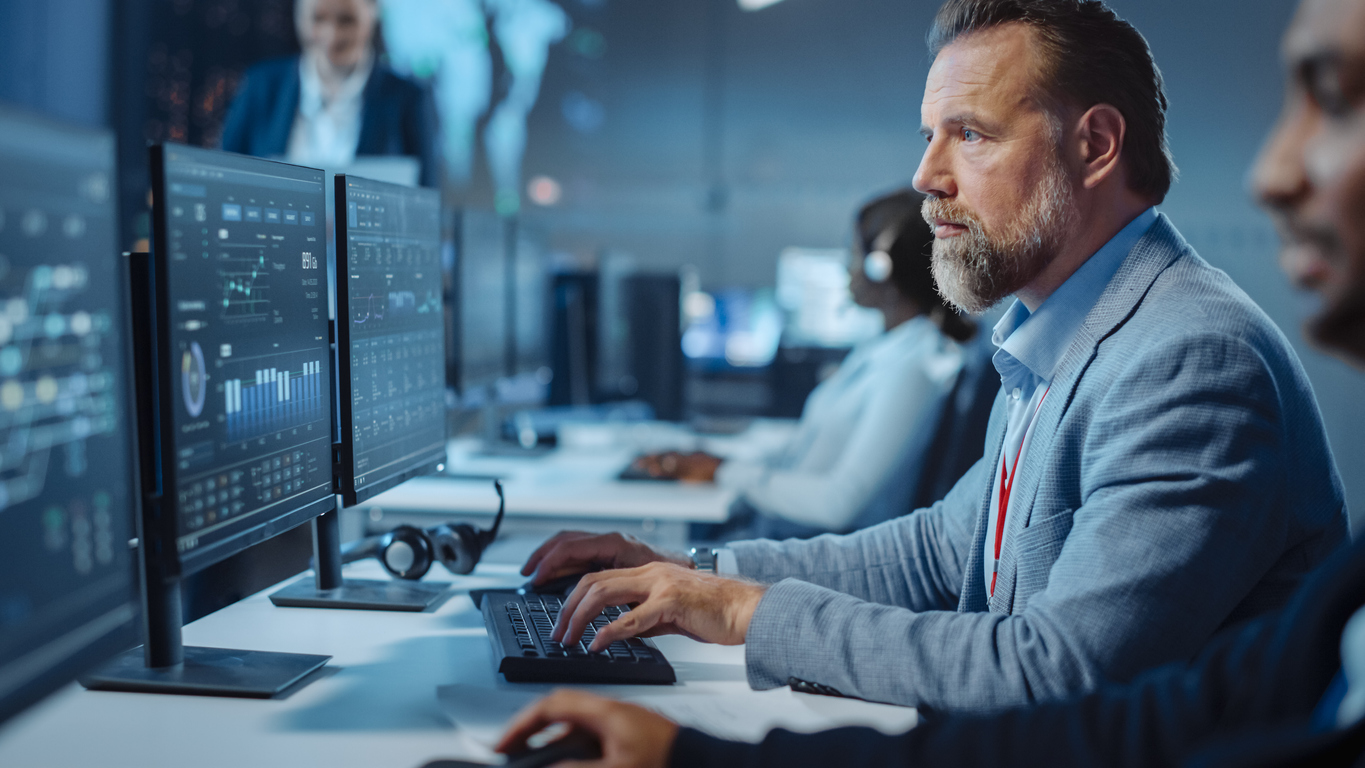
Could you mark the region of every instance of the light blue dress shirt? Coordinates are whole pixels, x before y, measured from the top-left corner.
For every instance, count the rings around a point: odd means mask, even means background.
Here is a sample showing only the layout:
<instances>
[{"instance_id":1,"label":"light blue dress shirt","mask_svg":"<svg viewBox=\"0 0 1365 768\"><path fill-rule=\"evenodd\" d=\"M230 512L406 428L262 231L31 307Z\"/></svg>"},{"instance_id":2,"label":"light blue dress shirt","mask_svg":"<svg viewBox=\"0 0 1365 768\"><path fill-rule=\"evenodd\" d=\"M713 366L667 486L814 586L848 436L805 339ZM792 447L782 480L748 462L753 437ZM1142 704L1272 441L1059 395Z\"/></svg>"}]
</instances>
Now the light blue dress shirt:
<instances>
[{"instance_id":1,"label":"light blue dress shirt","mask_svg":"<svg viewBox=\"0 0 1365 768\"><path fill-rule=\"evenodd\" d=\"M1079 268L1032 313L1017 299L994 327L992 340L999 348L992 358L1006 395L1007 425L1002 459L1006 467L1017 467L1031 437L1031 425L1051 384L1056 369L1088 315L1131 250L1158 219L1154 206L1138 215ZM991 591L996 564L996 544L1000 498L1003 494L1001 466L997 466L992 484L984 558L985 581ZM1007 505L1006 519L1014 513L1012 501Z\"/></svg>"}]
</instances>

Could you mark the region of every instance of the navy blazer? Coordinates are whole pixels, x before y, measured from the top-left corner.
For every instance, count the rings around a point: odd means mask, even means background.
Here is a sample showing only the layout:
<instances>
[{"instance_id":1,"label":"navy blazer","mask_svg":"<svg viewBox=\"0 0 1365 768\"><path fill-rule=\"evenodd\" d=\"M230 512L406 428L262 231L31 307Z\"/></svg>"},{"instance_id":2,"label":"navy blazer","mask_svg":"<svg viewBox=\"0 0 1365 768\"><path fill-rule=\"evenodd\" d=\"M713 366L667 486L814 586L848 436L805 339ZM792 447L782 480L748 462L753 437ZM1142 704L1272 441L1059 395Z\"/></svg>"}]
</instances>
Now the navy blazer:
<instances>
[{"instance_id":1,"label":"navy blazer","mask_svg":"<svg viewBox=\"0 0 1365 768\"><path fill-rule=\"evenodd\" d=\"M439 184L436 113L429 92L421 85L398 75L377 61L363 91L363 103L357 155L401 155L417 157L421 164L421 185L434 186ZM264 157L276 157L285 155L300 100L299 56L264 61L249 69L228 111L222 137L222 150Z\"/></svg>"},{"instance_id":2,"label":"navy blazer","mask_svg":"<svg viewBox=\"0 0 1365 768\"><path fill-rule=\"evenodd\" d=\"M673 747L670 766L746 768L848 765L869 766L951 766L1006 768L1016 766L1106 766L1351 764L1362 754L1362 725L1341 732L1317 733L1310 725L1311 716L1341 664L1339 645L1345 623L1365 601L1365 542L1364 538L1323 565L1308 578L1285 608L1220 634L1194 663L1169 665L1150 672L1126 686L1114 686L1078 699L984 716L932 716L906 734L888 736L869 728L842 728L814 734L797 734L775 729L758 745L722 741L690 729L682 729Z\"/></svg>"}]
</instances>

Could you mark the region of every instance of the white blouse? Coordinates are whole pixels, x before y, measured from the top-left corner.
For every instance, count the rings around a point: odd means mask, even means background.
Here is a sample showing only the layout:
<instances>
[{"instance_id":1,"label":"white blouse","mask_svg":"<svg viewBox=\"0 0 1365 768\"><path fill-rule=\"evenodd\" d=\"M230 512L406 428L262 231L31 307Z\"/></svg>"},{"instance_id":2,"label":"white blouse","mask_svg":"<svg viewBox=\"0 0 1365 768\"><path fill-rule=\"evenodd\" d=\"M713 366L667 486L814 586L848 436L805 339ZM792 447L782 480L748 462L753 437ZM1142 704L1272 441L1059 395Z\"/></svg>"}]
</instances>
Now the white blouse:
<instances>
[{"instance_id":1,"label":"white blouse","mask_svg":"<svg viewBox=\"0 0 1365 768\"><path fill-rule=\"evenodd\" d=\"M963 365L962 349L923 315L856 346L833 376L815 388L807 400L795 434L785 446L757 460L726 460L717 471L716 483L742 492L747 501L760 511L792 521L836 531L848 528L900 467L907 444L917 433L935 427L943 396L952 388Z\"/></svg>"},{"instance_id":2,"label":"white blouse","mask_svg":"<svg viewBox=\"0 0 1365 768\"><path fill-rule=\"evenodd\" d=\"M291 163L320 168L340 168L350 165L355 158L360 136L363 105L363 93L373 67L372 57L368 57L345 79L332 99L324 100L322 84L314 62L307 54L300 56L300 93L299 104L287 147L286 158Z\"/></svg>"}]
</instances>

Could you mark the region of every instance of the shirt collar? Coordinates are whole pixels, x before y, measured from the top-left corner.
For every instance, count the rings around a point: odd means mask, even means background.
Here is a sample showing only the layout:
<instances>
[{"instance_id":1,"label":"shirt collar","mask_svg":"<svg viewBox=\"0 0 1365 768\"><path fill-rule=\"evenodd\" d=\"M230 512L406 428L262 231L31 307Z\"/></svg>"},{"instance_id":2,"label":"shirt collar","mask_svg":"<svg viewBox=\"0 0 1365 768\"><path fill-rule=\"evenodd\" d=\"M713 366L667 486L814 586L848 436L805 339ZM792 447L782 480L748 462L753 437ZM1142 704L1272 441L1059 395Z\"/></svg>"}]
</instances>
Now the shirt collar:
<instances>
[{"instance_id":1,"label":"shirt collar","mask_svg":"<svg viewBox=\"0 0 1365 768\"><path fill-rule=\"evenodd\" d=\"M353 101L358 103L373 68L373 56L368 55L342 83L335 96L331 102L324 102L321 80L312 57L305 53L299 57L300 79L300 96L299 109L301 113L310 119L325 111Z\"/></svg>"},{"instance_id":2,"label":"shirt collar","mask_svg":"<svg viewBox=\"0 0 1365 768\"><path fill-rule=\"evenodd\" d=\"M994 328L993 341L1000 348L994 357L994 364L1009 388L1011 379L1018 380L1028 374L1041 381L1051 381L1061 359L1112 278L1138 241L1158 219L1154 206L1137 216L1071 275L1036 311L1032 313L1017 299Z\"/></svg>"}]
</instances>

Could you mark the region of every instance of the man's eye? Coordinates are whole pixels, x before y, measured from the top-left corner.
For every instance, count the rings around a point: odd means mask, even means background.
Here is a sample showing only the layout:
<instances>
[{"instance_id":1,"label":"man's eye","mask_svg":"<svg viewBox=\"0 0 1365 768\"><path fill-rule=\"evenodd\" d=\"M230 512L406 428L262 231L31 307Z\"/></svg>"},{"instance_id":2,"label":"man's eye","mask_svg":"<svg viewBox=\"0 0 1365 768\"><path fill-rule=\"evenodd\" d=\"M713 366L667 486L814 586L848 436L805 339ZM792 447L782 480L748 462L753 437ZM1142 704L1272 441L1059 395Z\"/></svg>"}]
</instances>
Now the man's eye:
<instances>
[{"instance_id":1,"label":"man's eye","mask_svg":"<svg viewBox=\"0 0 1365 768\"><path fill-rule=\"evenodd\" d=\"M963 129L962 133L964 141L970 142L975 141L981 138L981 135L975 131L970 129Z\"/></svg>"},{"instance_id":2,"label":"man's eye","mask_svg":"<svg viewBox=\"0 0 1365 768\"><path fill-rule=\"evenodd\" d=\"M1335 117L1346 115L1352 106L1343 83L1341 69L1330 62L1317 62L1308 68L1305 79L1310 96L1324 112Z\"/></svg>"}]
</instances>

